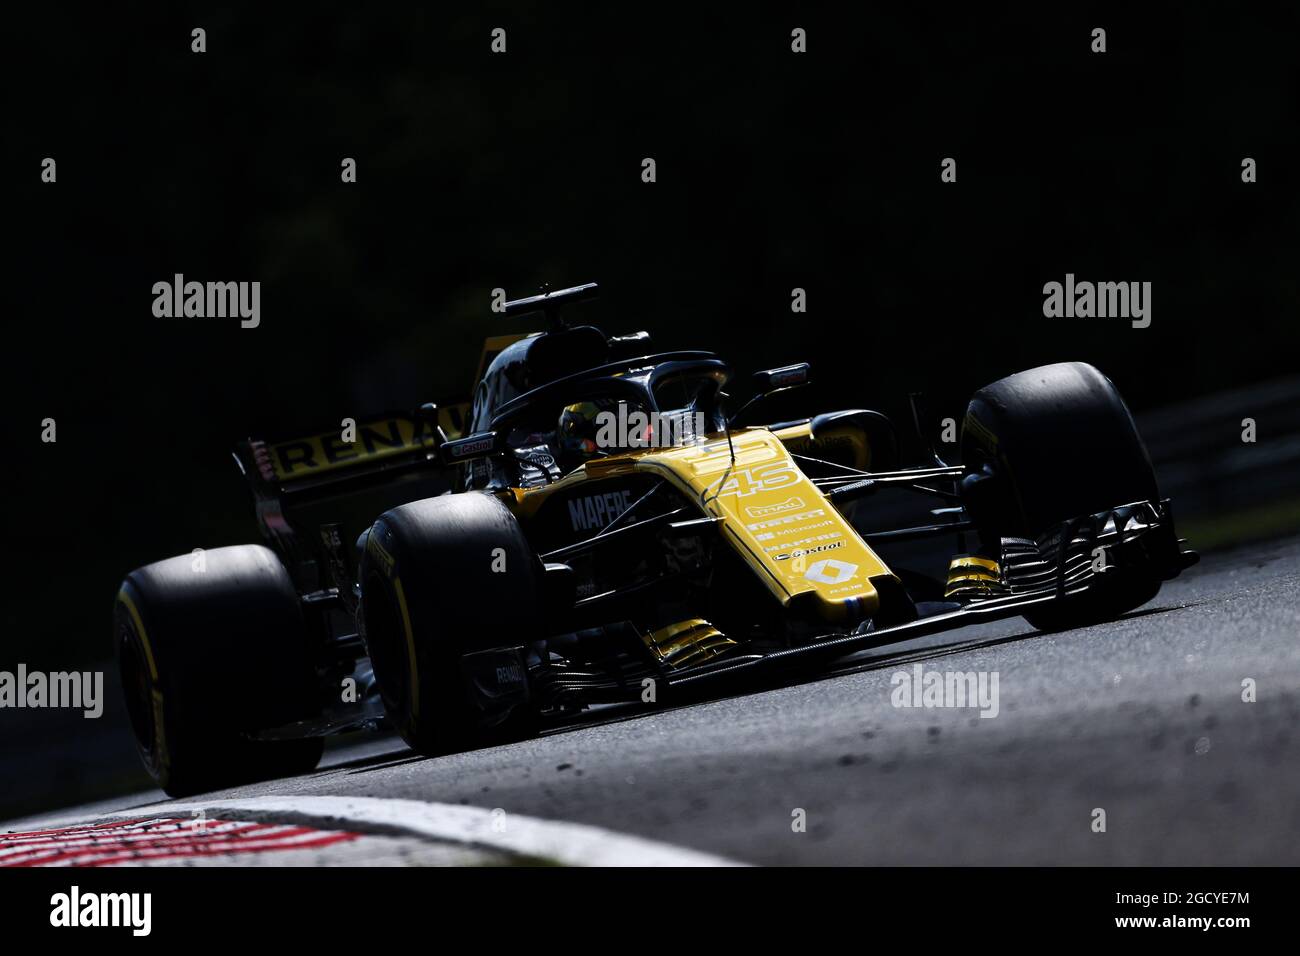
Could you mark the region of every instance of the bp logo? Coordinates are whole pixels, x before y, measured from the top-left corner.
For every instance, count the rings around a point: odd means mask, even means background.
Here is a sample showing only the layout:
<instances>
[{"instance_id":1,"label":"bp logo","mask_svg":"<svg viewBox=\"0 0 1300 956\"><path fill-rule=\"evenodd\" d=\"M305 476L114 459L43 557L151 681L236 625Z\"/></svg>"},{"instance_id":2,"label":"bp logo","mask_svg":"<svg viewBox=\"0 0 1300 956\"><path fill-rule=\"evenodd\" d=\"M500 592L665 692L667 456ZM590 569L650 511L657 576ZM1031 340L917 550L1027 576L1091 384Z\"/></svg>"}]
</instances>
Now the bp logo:
<instances>
[{"instance_id":1,"label":"bp logo","mask_svg":"<svg viewBox=\"0 0 1300 956\"><path fill-rule=\"evenodd\" d=\"M858 566L854 564L834 559L822 559L810 565L804 575L805 579L826 584L839 584L850 580L856 573Z\"/></svg>"}]
</instances>

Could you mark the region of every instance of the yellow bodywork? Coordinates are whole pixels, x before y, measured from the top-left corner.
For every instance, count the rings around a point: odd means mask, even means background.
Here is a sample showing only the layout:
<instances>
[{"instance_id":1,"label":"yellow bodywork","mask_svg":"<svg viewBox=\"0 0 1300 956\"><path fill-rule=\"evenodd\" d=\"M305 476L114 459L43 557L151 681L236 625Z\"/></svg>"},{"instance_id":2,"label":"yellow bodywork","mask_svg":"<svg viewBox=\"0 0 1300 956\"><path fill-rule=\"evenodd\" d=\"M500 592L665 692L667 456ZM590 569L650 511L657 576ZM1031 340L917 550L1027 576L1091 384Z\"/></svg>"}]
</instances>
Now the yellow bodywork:
<instances>
[{"instance_id":1,"label":"yellow bodywork","mask_svg":"<svg viewBox=\"0 0 1300 956\"><path fill-rule=\"evenodd\" d=\"M650 651L661 664L674 669L693 666L722 655L739 643L727 637L706 621L701 619L688 619L643 635L643 640Z\"/></svg>"},{"instance_id":2,"label":"yellow bodywork","mask_svg":"<svg viewBox=\"0 0 1300 956\"><path fill-rule=\"evenodd\" d=\"M894 575L794 461L779 437L763 427L733 431L730 447L725 436L713 436L698 444L672 448L632 451L591 460L558 482L537 489L514 489L504 496L521 518L527 519L555 492L586 482L619 475L650 474L661 477L698 504L705 515L721 518L720 531L783 607L797 599L826 621L846 625L875 615L880 598L872 579Z\"/></svg>"},{"instance_id":3,"label":"yellow bodywork","mask_svg":"<svg viewBox=\"0 0 1300 956\"><path fill-rule=\"evenodd\" d=\"M944 598L992 597L1007 593L1007 588L1001 577L1000 567L997 561L972 555L956 555L950 561Z\"/></svg>"}]
</instances>

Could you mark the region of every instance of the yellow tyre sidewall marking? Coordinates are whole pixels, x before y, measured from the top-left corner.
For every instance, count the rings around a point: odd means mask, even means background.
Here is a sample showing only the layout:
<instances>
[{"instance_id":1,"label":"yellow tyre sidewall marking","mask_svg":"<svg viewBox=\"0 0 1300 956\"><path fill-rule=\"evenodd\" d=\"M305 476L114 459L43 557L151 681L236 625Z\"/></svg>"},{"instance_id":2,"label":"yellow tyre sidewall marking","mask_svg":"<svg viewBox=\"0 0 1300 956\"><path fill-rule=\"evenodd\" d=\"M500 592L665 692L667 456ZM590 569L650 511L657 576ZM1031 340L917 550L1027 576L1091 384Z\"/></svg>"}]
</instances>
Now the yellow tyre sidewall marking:
<instances>
[{"instance_id":1,"label":"yellow tyre sidewall marking","mask_svg":"<svg viewBox=\"0 0 1300 956\"><path fill-rule=\"evenodd\" d=\"M410 674L411 724L413 730L419 711L419 682L416 650L412 626L401 580L395 573L392 580L400 611L404 635L408 653Z\"/></svg>"},{"instance_id":2,"label":"yellow tyre sidewall marking","mask_svg":"<svg viewBox=\"0 0 1300 956\"><path fill-rule=\"evenodd\" d=\"M409 661L410 679L410 713L409 728L414 730L419 711L419 689L417 659L415 643L409 612L401 580L396 570L396 560L383 545L373 530L367 536L366 550L375 556L384 574L390 581L397 599Z\"/></svg>"},{"instance_id":3,"label":"yellow tyre sidewall marking","mask_svg":"<svg viewBox=\"0 0 1300 956\"><path fill-rule=\"evenodd\" d=\"M164 700L160 685L158 668L141 616L127 589L123 587L118 594L118 599L126 608L132 620L136 634L144 650L150 673L150 689L153 715L154 737L154 746L158 756L161 768L166 771L170 764L164 722Z\"/></svg>"}]
</instances>

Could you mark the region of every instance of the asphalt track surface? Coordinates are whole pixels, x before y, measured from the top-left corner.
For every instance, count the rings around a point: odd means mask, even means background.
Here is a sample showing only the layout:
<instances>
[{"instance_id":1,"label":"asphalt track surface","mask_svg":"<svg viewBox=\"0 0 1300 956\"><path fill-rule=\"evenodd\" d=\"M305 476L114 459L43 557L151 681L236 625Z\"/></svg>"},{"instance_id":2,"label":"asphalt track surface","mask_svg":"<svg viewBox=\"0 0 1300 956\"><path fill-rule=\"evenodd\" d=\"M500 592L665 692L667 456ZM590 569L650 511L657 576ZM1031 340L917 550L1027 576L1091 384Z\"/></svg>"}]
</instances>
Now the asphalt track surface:
<instances>
[{"instance_id":1,"label":"asphalt track surface","mask_svg":"<svg viewBox=\"0 0 1300 956\"><path fill-rule=\"evenodd\" d=\"M613 711L518 744L433 759L418 757L393 738L370 738L332 750L321 769L310 775L222 791L212 798L323 795L393 798L465 805L600 827L751 864L1300 864L1300 538L1209 557L1166 587L1147 607L1113 623L1061 633L1039 633L1019 619L974 627L873 651L840 673L808 683L649 713ZM977 709L895 707L892 677L919 662L925 670L998 672L998 716L982 719ZM1256 701L1243 702L1243 681L1254 680ZM806 831L791 826L797 810L805 811ZM1105 832L1095 832L1096 809L1105 810ZM145 802L138 797L114 803L119 808Z\"/></svg>"}]
</instances>

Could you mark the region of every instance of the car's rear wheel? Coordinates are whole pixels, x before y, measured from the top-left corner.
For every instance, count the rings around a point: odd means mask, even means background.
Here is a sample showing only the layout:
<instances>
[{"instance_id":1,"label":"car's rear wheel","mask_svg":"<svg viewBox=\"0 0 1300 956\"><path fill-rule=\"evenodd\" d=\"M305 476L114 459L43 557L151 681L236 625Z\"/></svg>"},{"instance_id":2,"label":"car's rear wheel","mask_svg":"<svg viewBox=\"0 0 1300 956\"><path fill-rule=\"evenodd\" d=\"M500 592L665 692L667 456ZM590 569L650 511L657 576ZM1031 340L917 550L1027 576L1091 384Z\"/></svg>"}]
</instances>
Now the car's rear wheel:
<instances>
[{"instance_id":1,"label":"car's rear wheel","mask_svg":"<svg viewBox=\"0 0 1300 956\"><path fill-rule=\"evenodd\" d=\"M122 583L114 607L114 639L129 718L145 768L168 795L183 796L251 781L306 772L318 764L324 745L320 739L270 741L253 739L256 732L317 716L320 709L313 658L296 592L279 558L266 547L247 545L214 549L157 562L132 571Z\"/></svg>"},{"instance_id":2,"label":"car's rear wheel","mask_svg":"<svg viewBox=\"0 0 1300 956\"><path fill-rule=\"evenodd\" d=\"M540 623L537 561L513 513L488 493L469 492L412 502L383 513L367 535L360 571L362 628L386 712L407 744L425 754L439 754L525 734L533 725L522 661L512 650L536 638ZM490 657L489 677L471 687L474 676L465 656L479 651Z\"/></svg>"},{"instance_id":3,"label":"car's rear wheel","mask_svg":"<svg viewBox=\"0 0 1300 956\"><path fill-rule=\"evenodd\" d=\"M969 404L962 433L963 462L971 474L962 485L968 510L989 546L1001 536L1038 538L1067 521L1136 501L1159 499L1151 461L1128 409L1112 382L1092 365L1075 362L1044 366L1009 376L977 391ZM1051 602L1025 615L1028 622L1042 629L1061 629L1113 618L1150 600L1160 589L1158 574L1129 570L1108 577L1086 593Z\"/></svg>"}]
</instances>

